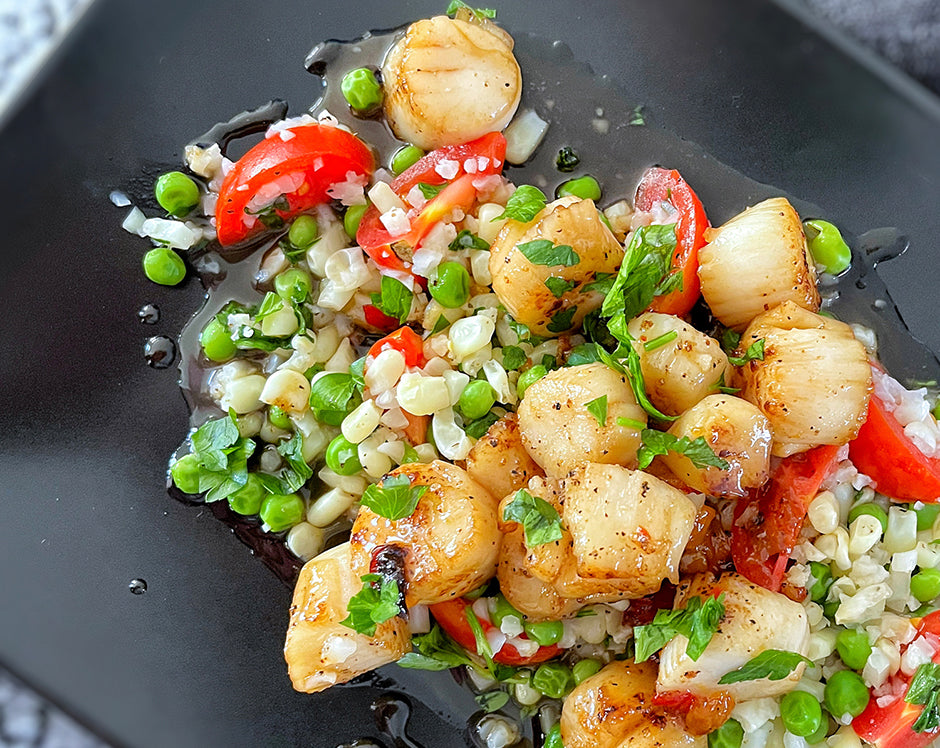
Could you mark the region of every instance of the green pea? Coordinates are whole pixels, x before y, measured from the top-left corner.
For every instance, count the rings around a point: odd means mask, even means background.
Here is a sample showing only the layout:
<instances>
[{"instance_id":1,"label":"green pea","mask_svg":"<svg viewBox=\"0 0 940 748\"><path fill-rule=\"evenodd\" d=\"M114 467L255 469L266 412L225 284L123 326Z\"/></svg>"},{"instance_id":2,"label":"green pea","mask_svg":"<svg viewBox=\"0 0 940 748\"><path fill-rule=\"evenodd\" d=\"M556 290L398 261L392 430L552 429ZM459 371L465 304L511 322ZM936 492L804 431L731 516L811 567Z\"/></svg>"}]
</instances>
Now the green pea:
<instances>
[{"instance_id":1,"label":"green pea","mask_svg":"<svg viewBox=\"0 0 940 748\"><path fill-rule=\"evenodd\" d=\"M532 687L549 698L561 699L574 685L573 678L570 668L558 662L548 662L540 665L532 676Z\"/></svg>"},{"instance_id":2,"label":"green pea","mask_svg":"<svg viewBox=\"0 0 940 748\"><path fill-rule=\"evenodd\" d=\"M186 274L186 267L181 257L171 249L166 247L160 247L149 250L144 256L143 266L146 277L150 280L160 285L173 286L179 284L184 278Z\"/></svg>"},{"instance_id":3,"label":"green pea","mask_svg":"<svg viewBox=\"0 0 940 748\"><path fill-rule=\"evenodd\" d=\"M782 698L780 704L781 717L785 728L791 733L800 737L804 737L814 734L822 723L823 715L821 704L812 694L804 691L791 691Z\"/></svg>"},{"instance_id":4,"label":"green pea","mask_svg":"<svg viewBox=\"0 0 940 748\"><path fill-rule=\"evenodd\" d=\"M564 745L562 741L560 723L556 723L546 734L543 744L543 748L564 748Z\"/></svg>"},{"instance_id":5,"label":"green pea","mask_svg":"<svg viewBox=\"0 0 940 748\"><path fill-rule=\"evenodd\" d=\"M819 727L814 733L805 737L806 742L810 745L815 745L823 743L827 736L829 729L829 721L825 713Z\"/></svg>"},{"instance_id":6,"label":"green pea","mask_svg":"<svg viewBox=\"0 0 940 748\"><path fill-rule=\"evenodd\" d=\"M880 523L882 527L882 533L886 532L888 523L888 517L886 512L880 505L869 502L858 504L851 508L848 515L848 524L851 525L859 516L868 515L876 518Z\"/></svg>"},{"instance_id":7,"label":"green pea","mask_svg":"<svg viewBox=\"0 0 940 748\"><path fill-rule=\"evenodd\" d=\"M520 375L517 384L517 395L522 398L526 390L533 384L547 374L547 368L540 364L531 367Z\"/></svg>"},{"instance_id":8,"label":"green pea","mask_svg":"<svg viewBox=\"0 0 940 748\"><path fill-rule=\"evenodd\" d=\"M241 515L249 516L258 514L267 495L261 478L255 473L249 473L245 485L230 495L227 500L232 510Z\"/></svg>"},{"instance_id":9,"label":"green pea","mask_svg":"<svg viewBox=\"0 0 940 748\"><path fill-rule=\"evenodd\" d=\"M491 621L496 627L501 627L503 620L508 616L513 616L522 621L523 615L501 594L497 594L493 599L493 603L491 615Z\"/></svg>"},{"instance_id":10,"label":"green pea","mask_svg":"<svg viewBox=\"0 0 940 748\"><path fill-rule=\"evenodd\" d=\"M938 515L940 515L940 503L933 503L931 504L925 504L920 508L915 510L917 515L917 530L922 531L931 530Z\"/></svg>"},{"instance_id":11,"label":"green pea","mask_svg":"<svg viewBox=\"0 0 940 748\"><path fill-rule=\"evenodd\" d=\"M496 390L485 380L475 380L467 384L460 396L457 406L464 417L470 420L475 420L486 415L496 402Z\"/></svg>"},{"instance_id":12,"label":"green pea","mask_svg":"<svg viewBox=\"0 0 940 748\"><path fill-rule=\"evenodd\" d=\"M431 296L446 308L457 308L463 305L468 300L470 293L470 275L466 268L458 262L445 262L440 264L438 268L437 277L430 281L428 289Z\"/></svg>"},{"instance_id":13,"label":"green pea","mask_svg":"<svg viewBox=\"0 0 940 748\"><path fill-rule=\"evenodd\" d=\"M816 263L825 267L826 272L836 275L848 269L851 263L851 251L836 226L826 221L818 220L810 220L803 223L809 249Z\"/></svg>"},{"instance_id":14,"label":"green pea","mask_svg":"<svg viewBox=\"0 0 940 748\"><path fill-rule=\"evenodd\" d=\"M343 219L344 230L350 238L355 239L362 217L368 208L368 204L348 206Z\"/></svg>"},{"instance_id":15,"label":"green pea","mask_svg":"<svg viewBox=\"0 0 940 748\"><path fill-rule=\"evenodd\" d=\"M838 633L836 640L836 648L839 655L845 665L852 670L860 671L864 668L867 661L872 652L872 647L865 632L853 629L846 629Z\"/></svg>"},{"instance_id":16,"label":"green pea","mask_svg":"<svg viewBox=\"0 0 940 748\"><path fill-rule=\"evenodd\" d=\"M307 300L312 288L312 281L310 275L300 268L290 268L276 276L274 283L275 292L284 300L288 302L301 303Z\"/></svg>"},{"instance_id":17,"label":"green pea","mask_svg":"<svg viewBox=\"0 0 940 748\"><path fill-rule=\"evenodd\" d=\"M343 78L340 87L344 97L354 111L362 113L370 111L379 107L383 99L383 91L373 71L367 68L358 68L347 73Z\"/></svg>"},{"instance_id":18,"label":"green pea","mask_svg":"<svg viewBox=\"0 0 940 748\"><path fill-rule=\"evenodd\" d=\"M237 350L236 345L231 336L229 329L218 318L213 318L206 326L200 334L200 343L207 358L214 362L224 362L233 358Z\"/></svg>"},{"instance_id":19,"label":"green pea","mask_svg":"<svg viewBox=\"0 0 940 748\"><path fill-rule=\"evenodd\" d=\"M572 672L576 685L580 685L585 680L600 671L602 664L600 661L593 659L581 659L572 666Z\"/></svg>"},{"instance_id":20,"label":"green pea","mask_svg":"<svg viewBox=\"0 0 940 748\"><path fill-rule=\"evenodd\" d=\"M564 624L560 621L544 621L540 622L523 623L524 629L527 636L537 642L542 646L549 646L558 643L561 639L564 633Z\"/></svg>"},{"instance_id":21,"label":"green pea","mask_svg":"<svg viewBox=\"0 0 940 748\"><path fill-rule=\"evenodd\" d=\"M292 429L292 423L288 415L283 409L276 405L271 405L268 411L268 418L271 424L277 428L286 431Z\"/></svg>"},{"instance_id":22,"label":"green pea","mask_svg":"<svg viewBox=\"0 0 940 748\"><path fill-rule=\"evenodd\" d=\"M940 595L940 570L929 568L925 568L913 575L910 581L910 590L912 595L920 602L925 603L933 600Z\"/></svg>"},{"instance_id":23,"label":"green pea","mask_svg":"<svg viewBox=\"0 0 940 748\"><path fill-rule=\"evenodd\" d=\"M358 473L362 468L358 455L358 447L340 434L333 439L328 446L325 455L325 460L328 467L339 475L348 476Z\"/></svg>"},{"instance_id":24,"label":"green pea","mask_svg":"<svg viewBox=\"0 0 940 748\"><path fill-rule=\"evenodd\" d=\"M807 590L812 600L818 602L823 601L826 597L833 580L832 574L829 565L813 561L810 564L810 583Z\"/></svg>"},{"instance_id":25,"label":"green pea","mask_svg":"<svg viewBox=\"0 0 940 748\"><path fill-rule=\"evenodd\" d=\"M305 505L303 499L296 494L269 494L263 501L260 507L259 514L261 519L273 533L288 529L303 520L305 511Z\"/></svg>"},{"instance_id":26,"label":"green pea","mask_svg":"<svg viewBox=\"0 0 940 748\"><path fill-rule=\"evenodd\" d=\"M744 733L743 728L737 720L733 719L729 719L717 729L707 735L708 748L740 748L743 742Z\"/></svg>"},{"instance_id":27,"label":"green pea","mask_svg":"<svg viewBox=\"0 0 940 748\"><path fill-rule=\"evenodd\" d=\"M824 703L829 712L838 718L847 714L854 718L862 712L868 704L870 696L869 692L861 676L851 670L843 670L835 673L829 678L824 690Z\"/></svg>"},{"instance_id":28,"label":"green pea","mask_svg":"<svg viewBox=\"0 0 940 748\"><path fill-rule=\"evenodd\" d=\"M197 455L193 453L189 453L174 461L170 468L171 479L178 489L188 494L196 494L200 493L199 478L201 471L200 461Z\"/></svg>"},{"instance_id":29,"label":"green pea","mask_svg":"<svg viewBox=\"0 0 940 748\"><path fill-rule=\"evenodd\" d=\"M556 189L556 197L574 196L583 199L599 200L601 196L601 189L597 180L591 176L583 176L565 182Z\"/></svg>"},{"instance_id":30,"label":"green pea","mask_svg":"<svg viewBox=\"0 0 940 748\"><path fill-rule=\"evenodd\" d=\"M406 145L396 151L392 158L391 165L392 172L397 176L412 166L425 155L424 151L416 146L412 145Z\"/></svg>"},{"instance_id":31,"label":"green pea","mask_svg":"<svg viewBox=\"0 0 940 748\"><path fill-rule=\"evenodd\" d=\"M190 177L178 171L162 174L155 183L154 193L158 203L167 213L176 217L182 217L188 214L199 204L200 194L198 186Z\"/></svg>"},{"instance_id":32,"label":"green pea","mask_svg":"<svg viewBox=\"0 0 940 748\"><path fill-rule=\"evenodd\" d=\"M318 237L318 225L316 219L310 215L305 214L297 217L292 223L288 232L288 240L292 246L301 249L306 249L310 247Z\"/></svg>"}]
</instances>

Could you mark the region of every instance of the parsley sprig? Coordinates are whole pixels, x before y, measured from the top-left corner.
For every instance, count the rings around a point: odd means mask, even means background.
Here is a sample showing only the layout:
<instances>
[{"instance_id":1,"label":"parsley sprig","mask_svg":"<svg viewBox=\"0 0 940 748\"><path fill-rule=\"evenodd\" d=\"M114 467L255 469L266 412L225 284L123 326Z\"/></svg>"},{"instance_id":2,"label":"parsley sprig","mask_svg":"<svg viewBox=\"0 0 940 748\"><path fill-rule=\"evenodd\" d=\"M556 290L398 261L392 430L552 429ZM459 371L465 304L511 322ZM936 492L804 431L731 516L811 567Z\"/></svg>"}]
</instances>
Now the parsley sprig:
<instances>
[{"instance_id":1,"label":"parsley sprig","mask_svg":"<svg viewBox=\"0 0 940 748\"><path fill-rule=\"evenodd\" d=\"M724 685L765 678L774 681L781 680L789 676L801 662L811 667L815 667L813 662L799 653L782 650L770 649L762 652L740 667L723 675L718 681L719 685Z\"/></svg>"},{"instance_id":2,"label":"parsley sprig","mask_svg":"<svg viewBox=\"0 0 940 748\"><path fill-rule=\"evenodd\" d=\"M940 665L931 662L919 665L904 697L905 702L917 705L922 705L924 708L911 728L916 732L920 733L930 731L940 727L940 671Z\"/></svg>"},{"instance_id":3,"label":"parsley sprig","mask_svg":"<svg viewBox=\"0 0 940 748\"><path fill-rule=\"evenodd\" d=\"M765 340L762 338L755 341L748 346L743 356L739 357L729 355L728 360L732 365L740 367L751 361L764 359L765 351Z\"/></svg>"},{"instance_id":4,"label":"parsley sprig","mask_svg":"<svg viewBox=\"0 0 940 748\"><path fill-rule=\"evenodd\" d=\"M509 199L503 213L492 220L511 219L525 223L532 220L546 205L546 196L537 188L530 185L521 185Z\"/></svg>"},{"instance_id":5,"label":"parsley sprig","mask_svg":"<svg viewBox=\"0 0 940 748\"><path fill-rule=\"evenodd\" d=\"M555 266L571 267L580 263L580 258L570 245L557 245L547 239L538 239L516 245L518 249L532 264L537 265L554 267Z\"/></svg>"},{"instance_id":6,"label":"parsley sprig","mask_svg":"<svg viewBox=\"0 0 940 748\"><path fill-rule=\"evenodd\" d=\"M510 503L504 508L503 521L515 521L523 526L526 546L530 548L562 539L562 521L557 511L550 503L539 497L531 495L524 489L519 489Z\"/></svg>"},{"instance_id":7,"label":"parsley sprig","mask_svg":"<svg viewBox=\"0 0 940 748\"><path fill-rule=\"evenodd\" d=\"M729 467L729 463L716 455L702 435L691 441L688 437L677 437L667 432L662 432L654 429L644 428L641 433L642 443L637 453L639 469L644 469L650 465L656 455L665 455L670 452L686 456L698 468L714 467L726 471ZM634 422L623 424L635 429Z\"/></svg>"},{"instance_id":8,"label":"parsley sprig","mask_svg":"<svg viewBox=\"0 0 940 748\"><path fill-rule=\"evenodd\" d=\"M658 610L651 624L638 626L634 629L635 649L635 662L643 662L660 650L677 635L681 634L688 639L686 654L694 661L700 657L715 633L725 613L724 602L724 592L717 598L708 596L704 602L697 596L690 598L685 607L673 610Z\"/></svg>"},{"instance_id":9,"label":"parsley sprig","mask_svg":"<svg viewBox=\"0 0 940 748\"><path fill-rule=\"evenodd\" d=\"M586 409L594 416L598 423L598 425L602 427L606 424L608 411L608 404L607 395L604 395L585 403Z\"/></svg>"},{"instance_id":10,"label":"parsley sprig","mask_svg":"<svg viewBox=\"0 0 940 748\"><path fill-rule=\"evenodd\" d=\"M347 605L347 618L339 623L361 634L368 636L374 636L378 625L400 614L399 601L400 595L398 583L392 578L376 574L368 574L361 577L363 584L362 589L350 599Z\"/></svg>"},{"instance_id":11,"label":"parsley sprig","mask_svg":"<svg viewBox=\"0 0 940 748\"><path fill-rule=\"evenodd\" d=\"M412 486L410 478L406 475L397 475L384 477L380 483L368 486L362 496L361 504L377 514L393 521L405 518L413 514L420 499L427 490L427 486Z\"/></svg>"}]
</instances>

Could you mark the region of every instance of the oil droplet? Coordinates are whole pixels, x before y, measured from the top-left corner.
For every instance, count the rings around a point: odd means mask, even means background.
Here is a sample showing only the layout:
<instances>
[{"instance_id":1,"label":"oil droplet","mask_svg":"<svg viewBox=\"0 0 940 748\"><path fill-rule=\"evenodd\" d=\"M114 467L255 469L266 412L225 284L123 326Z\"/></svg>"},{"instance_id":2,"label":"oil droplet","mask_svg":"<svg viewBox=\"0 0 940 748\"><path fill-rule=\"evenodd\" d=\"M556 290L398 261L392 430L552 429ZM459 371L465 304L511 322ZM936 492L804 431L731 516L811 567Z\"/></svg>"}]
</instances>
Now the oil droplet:
<instances>
[{"instance_id":1,"label":"oil droplet","mask_svg":"<svg viewBox=\"0 0 940 748\"><path fill-rule=\"evenodd\" d=\"M147 590L147 583L144 579L136 578L131 580L128 586L131 593L135 595L143 595Z\"/></svg>"},{"instance_id":2,"label":"oil droplet","mask_svg":"<svg viewBox=\"0 0 940 748\"><path fill-rule=\"evenodd\" d=\"M153 368L162 369L169 367L175 359L176 349L173 341L164 336L154 336L146 341L144 349L144 354L147 364Z\"/></svg>"},{"instance_id":3,"label":"oil droplet","mask_svg":"<svg viewBox=\"0 0 940 748\"><path fill-rule=\"evenodd\" d=\"M156 324L159 320L160 313L158 307L152 304L146 304L139 309L137 314L140 321L145 324Z\"/></svg>"}]
</instances>

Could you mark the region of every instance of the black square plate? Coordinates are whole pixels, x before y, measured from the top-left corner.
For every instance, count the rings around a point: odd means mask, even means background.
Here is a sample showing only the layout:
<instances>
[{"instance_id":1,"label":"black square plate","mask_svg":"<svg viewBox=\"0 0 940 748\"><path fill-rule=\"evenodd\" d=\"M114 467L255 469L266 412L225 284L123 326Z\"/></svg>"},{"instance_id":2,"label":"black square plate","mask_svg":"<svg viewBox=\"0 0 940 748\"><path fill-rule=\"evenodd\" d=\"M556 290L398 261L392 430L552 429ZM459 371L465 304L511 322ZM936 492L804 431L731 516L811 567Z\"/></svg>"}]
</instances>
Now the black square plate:
<instances>
[{"instance_id":1,"label":"black square plate","mask_svg":"<svg viewBox=\"0 0 940 748\"><path fill-rule=\"evenodd\" d=\"M145 282L139 266L146 244L119 229L123 214L108 203L110 190L179 160L180 147L220 119L280 96L299 113L317 97L318 83L301 64L315 42L398 25L443 10L444 0L328 2L232 0L226 4L98 0L7 124L0 139L2 255L0 278L0 425L0 549L0 661L114 744L141 746L331 746L377 732L369 710L376 688L343 688L312 697L293 693L280 655L290 593L207 511L174 503L163 491L167 459L187 429L187 412L172 369L156 370L144 365L143 341L156 333L175 337L204 294L195 278L169 290ZM657 159L682 170L719 222L772 189L732 176L719 162L820 207L819 212L855 235L878 226L897 226L910 237L912 250L884 268L887 283L912 329L934 350L940 349L935 300L940 272L940 103L924 91L808 25L798 12L763 0L641 0L499 1L499 19L519 40L527 76L547 76L564 57L543 55L557 37L609 81L580 94L586 107L605 109L613 124L609 142L627 177ZM462 726L474 703L446 674L401 674L416 698L410 734L424 746L466 745ZM648 121L645 143L668 142L662 157L639 151L632 160L620 113L642 104ZM162 312L155 326L141 325L136 311L151 302ZM659 132L662 127L694 142L717 159ZM147 594L130 595L128 582L145 578ZM548 41L521 40L527 32ZM562 102L561 89L545 92Z\"/></svg>"}]
</instances>

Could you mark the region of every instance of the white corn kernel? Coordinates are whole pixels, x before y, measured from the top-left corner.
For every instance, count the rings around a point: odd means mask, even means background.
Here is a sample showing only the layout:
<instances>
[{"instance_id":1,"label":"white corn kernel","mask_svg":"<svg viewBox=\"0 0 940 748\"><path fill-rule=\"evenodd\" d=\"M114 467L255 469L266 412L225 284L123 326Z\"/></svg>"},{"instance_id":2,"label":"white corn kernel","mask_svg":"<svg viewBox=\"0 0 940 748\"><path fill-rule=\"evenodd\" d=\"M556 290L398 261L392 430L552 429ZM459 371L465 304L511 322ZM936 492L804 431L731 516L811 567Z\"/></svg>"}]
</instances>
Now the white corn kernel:
<instances>
[{"instance_id":1,"label":"white corn kernel","mask_svg":"<svg viewBox=\"0 0 940 748\"><path fill-rule=\"evenodd\" d=\"M839 507L835 497L830 491L822 491L811 502L808 509L808 517L814 529L821 534L832 533L839 524Z\"/></svg>"},{"instance_id":2,"label":"white corn kernel","mask_svg":"<svg viewBox=\"0 0 940 748\"><path fill-rule=\"evenodd\" d=\"M253 374L246 376L240 377L229 382L225 387L224 394L220 401L220 407L224 410L232 409L238 414L248 413L261 407L260 396L266 382L265 377L259 374Z\"/></svg>"},{"instance_id":3,"label":"white corn kernel","mask_svg":"<svg viewBox=\"0 0 940 748\"><path fill-rule=\"evenodd\" d=\"M320 225L321 231L320 236L306 252L306 258L308 266L313 273L321 278L326 276L325 266L328 260L335 252L348 246L349 240L341 223L335 221L330 223L328 227L324 228Z\"/></svg>"},{"instance_id":4,"label":"white corn kernel","mask_svg":"<svg viewBox=\"0 0 940 748\"><path fill-rule=\"evenodd\" d=\"M289 438L290 434L286 431L273 425L270 421L265 418L260 428L258 434L263 441L272 444L276 444L283 439Z\"/></svg>"},{"instance_id":5,"label":"white corn kernel","mask_svg":"<svg viewBox=\"0 0 940 748\"><path fill-rule=\"evenodd\" d=\"M265 423L265 419L261 413L256 411L238 417L237 422L239 436L249 438L259 434Z\"/></svg>"},{"instance_id":6,"label":"white corn kernel","mask_svg":"<svg viewBox=\"0 0 940 748\"><path fill-rule=\"evenodd\" d=\"M326 372L348 372L350 366L357 358L356 353L351 344L349 338L344 338L340 343L336 350L324 366Z\"/></svg>"},{"instance_id":7,"label":"white corn kernel","mask_svg":"<svg viewBox=\"0 0 940 748\"><path fill-rule=\"evenodd\" d=\"M326 528L338 519L352 506L357 498L337 488L333 488L317 498L307 511L307 522L319 528Z\"/></svg>"},{"instance_id":8,"label":"white corn kernel","mask_svg":"<svg viewBox=\"0 0 940 748\"><path fill-rule=\"evenodd\" d=\"M338 290L343 291L350 290L354 291L366 283L370 277L370 272L365 263L362 250L357 247L346 248L333 253L325 264L325 270L326 278L334 284Z\"/></svg>"},{"instance_id":9,"label":"white corn kernel","mask_svg":"<svg viewBox=\"0 0 940 748\"><path fill-rule=\"evenodd\" d=\"M323 363L329 360L335 353L341 341L340 336L335 326L331 325L317 330L316 337L313 348L310 353L312 358L315 363Z\"/></svg>"},{"instance_id":10,"label":"white corn kernel","mask_svg":"<svg viewBox=\"0 0 940 748\"><path fill-rule=\"evenodd\" d=\"M450 398L449 405L453 406L456 405L464 389L470 381L470 377L462 372L451 370L443 372L443 377L447 386Z\"/></svg>"},{"instance_id":11,"label":"white corn kernel","mask_svg":"<svg viewBox=\"0 0 940 748\"><path fill-rule=\"evenodd\" d=\"M364 381L366 386L372 393L376 394L386 391L395 385L406 369L405 357L400 351L393 349L386 349L378 354L367 366L364 373Z\"/></svg>"},{"instance_id":12,"label":"white corn kernel","mask_svg":"<svg viewBox=\"0 0 940 748\"><path fill-rule=\"evenodd\" d=\"M917 516L915 512L892 506L888 511L888 524L883 543L885 550L890 554L915 549L917 541Z\"/></svg>"},{"instance_id":13,"label":"white corn kernel","mask_svg":"<svg viewBox=\"0 0 940 748\"><path fill-rule=\"evenodd\" d=\"M319 295L317 301L318 306L335 311L341 311L352 299L355 293L355 288L351 288L341 289L339 285L328 279L321 283Z\"/></svg>"},{"instance_id":14,"label":"white corn kernel","mask_svg":"<svg viewBox=\"0 0 940 748\"><path fill-rule=\"evenodd\" d=\"M856 558L865 554L881 539L882 527L880 521L872 515L862 514L854 520L849 530L849 552L851 556Z\"/></svg>"},{"instance_id":15,"label":"white corn kernel","mask_svg":"<svg viewBox=\"0 0 940 748\"><path fill-rule=\"evenodd\" d=\"M371 478L377 480L387 473L392 469L392 460L387 454L380 452L378 447L384 442L375 435L373 435L359 444L357 451L360 463L364 472Z\"/></svg>"},{"instance_id":16,"label":"white corn kernel","mask_svg":"<svg viewBox=\"0 0 940 748\"><path fill-rule=\"evenodd\" d=\"M338 488L345 492L354 496L361 496L367 486L366 479L359 475L343 476L336 473L329 468L324 466L318 473L319 479L326 485L331 488Z\"/></svg>"},{"instance_id":17,"label":"white corn kernel","mask_svg":"<svg viewBox=\"0 0 940 748\"><path fill-rule=\"evenodd\" d=\"M344 418L341 425L341 430L344 437L353 444L358 444L368 437L379 426L382 410L376 406L373 400L364 400L361 404Z\"/></svg>"},{"instance_id":18,"label":"white corn kernel","mask_svg":"<svg viewBox=\"0 0 940 748\"><path fill-rule=\"evenodd\" d=\"M489 269L490 250L472 250L470 254L470 266L474 281L479 285L484 286L488 286L492 284L492 276Z\"/></svg>"},{"instance_id":19,"label":"white corn kernel","mask_svg":"<svg viewBox=\"0 0 940 748\"><path fill-rule=\"evenodd\" d=\"M507 219L496 219L505 212L505 207L495 203L485 203L478 208L477 212L477 216L479 223L478 236L491 245Z\"/></svg>"},{"instance_id":20,"label":"white corn kernel","mask_svg":"<svg viewBox=\"0 0 940 748\"><path fill-rule=\"evenodd\" d=\"M318 424L318 428L312 429L309 433L305 434L302 446L302 458L309 464L314 462L322 457L326 449L333 437L333 431L325 426Z\"/></svg>"},{"instance_id":21,"label":"white corn kernel","mask_svg":"<svg viewBox=\"0 0 940 748\"><path fill-rule=\"evenodd\" d=\"M448 334L450 351L456 360L460 361L476 353L488 345L495 330L495 321L488 316L476 315L475 316L458 320L452 324Z\"/></svg>"},{"instance_id":22,"label":"white corn kernel","mask_svg":"<svg viewBox=\"0 0 940 748\"><path fill-rule=\"evenodd\" d=\"M318 555L323 548L325 535L322 529L307 522L300 522L289 530L286 539L287 547L293 554L305 562Z\"/></svg>"},{"instance_id":23,"label":"white corn kernel","mask_svg":"<svg viewBox=\"0 0 940 748\"><path fill-rule=\"evenodd\" d=\"M464 460L472 447L471 441L460 427L456 425L453 409L448 407L435 413L432 419L432 431L435 443L442 456L451 460Z\"/></svg>"},{"instance_id":24,"label":"white corn kernel","mask_svg":"<svg viewBox=\"0 0 940 748\"><path fill-rule=\"evenodd\" d=\"M401 377L397 389L398 402L402 409L414 415L429 415L448 407L450 403L450 394L446 380L442 377L425 377L415 373L406 373Z\"/></svg>"},{"instance_id":25,"label":"white corn kernel","mask_svg":"<svg viewBox=\"0 0 940 748\"><path fill-rule=\"evenodd\" d=\"M438 458L437 452L433 445L425 441L424 443L416 445L414 448L420 463L429 463Z\"/></svg>"},{"instance_id":26,"label":"white corn kernel","mask_svg":"<svg viewBox=\"0 0 940 748\"><path fill-rule=\"evenodd\" d=\"M261 322L261 330L263 335L271 337L285 337L296 332L299 326L297 317L292 307L288 304L283 304L281 308L274 312L264 317Z\"/></svg>"},{"instance_id":27,"label":"white corn kernel","mask_svg":"<svg viewBox=\"0 0 940 748\"><path fill-rule=\"evenodd\" d=\"M282 369L275 372L268 378L260 395L260 400L270 405L276 405L287 413L301 412L307 409L310 393L310 384L303 374L292 369Z\"/></svg>"}]
</instances>

